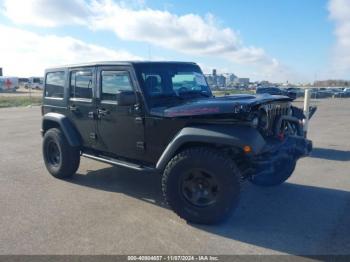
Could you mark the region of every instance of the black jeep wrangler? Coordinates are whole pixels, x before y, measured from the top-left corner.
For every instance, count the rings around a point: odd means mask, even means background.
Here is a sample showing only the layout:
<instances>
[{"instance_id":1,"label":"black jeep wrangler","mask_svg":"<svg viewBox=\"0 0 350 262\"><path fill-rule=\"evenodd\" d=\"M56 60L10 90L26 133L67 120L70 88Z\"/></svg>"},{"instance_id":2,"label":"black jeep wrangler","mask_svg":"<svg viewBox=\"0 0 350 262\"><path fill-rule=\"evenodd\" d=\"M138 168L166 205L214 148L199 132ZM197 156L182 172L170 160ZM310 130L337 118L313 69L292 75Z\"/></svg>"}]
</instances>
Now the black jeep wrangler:
<instances>
[{"instance_id":1,"label":"black jeep wrangler","mask_svg":"<svg viewBox=\"0 0 350 262\"><path fill-rule=\"evenodd\" d=\"M214 97L200 68L195 63L175 62L102 62L54 68L46 70L42 112L43 156L47 169L54 177L63 178L72 176L78 169L81 156L140 171L162 174L162 188L166 202L181 217L191 222L200 223L215 223L227 218L237 205L240 193L241 182L247 180L257 185L266 186L280 185L292 175L298 159L308 154L312 148L312 142L305 139L302 125L304 116L301 110L291 105L291 99L285 96L261 95L237 95L222 97Z\"/></svg>"}]
</instances>

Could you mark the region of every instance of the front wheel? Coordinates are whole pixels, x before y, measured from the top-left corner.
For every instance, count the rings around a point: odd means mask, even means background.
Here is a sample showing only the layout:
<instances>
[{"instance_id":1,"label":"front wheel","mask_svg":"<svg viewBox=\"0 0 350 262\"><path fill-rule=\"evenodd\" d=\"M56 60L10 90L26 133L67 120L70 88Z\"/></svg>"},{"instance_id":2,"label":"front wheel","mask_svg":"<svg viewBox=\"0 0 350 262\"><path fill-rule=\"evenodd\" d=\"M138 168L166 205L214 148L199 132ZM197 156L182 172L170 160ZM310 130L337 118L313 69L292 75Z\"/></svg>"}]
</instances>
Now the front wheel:
<instances>
[{"instance_id":1,"label":"front wheel","mask_svg":"<svg viewBox=\"0 0 350 262\"><path fill-rule=\"evenodd\" d=\"M80 162L80 152L79 148L74 147L70 146L67 140L61 130L56 128L52 128L47 131L44 136L43 143L43 155L45 164L47 169L54 177L59 178L66 178L71 176L75 173L79 166Z\"/></svg>"},{"instance_id":2,"label":"front wheel","mask_svg":"<svg viewBox=\"0 0 350 262\"><path fill-rule=\"evenodd\" d=\"M233 161L229 157L214 149L202 147L197 147L184 150L171 159L164 172L162 180L162 188L165 199L172 209L181 217L190 222L204 224L212 224L220 222L228 218L238 203L240 192L240 173Z\"/></svg>"},{"instance_id":3,"label":"front wheel","mask_svg":"<svg viewBox=\"0 0 350 262\"><path fill-rule=\"evenodd\" d=\"M281 184L285 182L291 176L295 169L296 165L296 160L292 159L286 159L278 162L274 167L274 172L254 176L250 178L250 182L256 185L261 186L276 186Z\"/></svg>"}]
</instances>

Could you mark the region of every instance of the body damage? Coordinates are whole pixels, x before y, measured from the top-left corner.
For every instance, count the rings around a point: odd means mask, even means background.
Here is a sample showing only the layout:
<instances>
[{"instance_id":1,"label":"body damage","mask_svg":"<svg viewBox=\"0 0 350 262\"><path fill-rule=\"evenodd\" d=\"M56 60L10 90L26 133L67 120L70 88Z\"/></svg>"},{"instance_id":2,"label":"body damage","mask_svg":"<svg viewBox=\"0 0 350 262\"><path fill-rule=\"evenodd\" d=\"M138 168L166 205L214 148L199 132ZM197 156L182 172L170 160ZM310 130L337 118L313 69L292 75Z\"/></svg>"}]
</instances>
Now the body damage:
<instances>
[{"instance_id":1,"label":"body damage","mask_svg":"<svg viewBox=\"0 0 350 262\"><path fill-rule=\"evenodd\" d=\"M264 94L262 95L238 95L221 97L203 98L190 100L175 106L156 107L151 109L151 115L159 117L171 118L176 117L184 117L189 116L193 117L206 116L211 116L214 118L220 117L220 115L228 117L227 114L231 114L230 118L242 119L247 117L251 111L257 107L264 104L276 102L283 102L288 103L293 100L287 97Z\"/></svg>"}]
</instances>

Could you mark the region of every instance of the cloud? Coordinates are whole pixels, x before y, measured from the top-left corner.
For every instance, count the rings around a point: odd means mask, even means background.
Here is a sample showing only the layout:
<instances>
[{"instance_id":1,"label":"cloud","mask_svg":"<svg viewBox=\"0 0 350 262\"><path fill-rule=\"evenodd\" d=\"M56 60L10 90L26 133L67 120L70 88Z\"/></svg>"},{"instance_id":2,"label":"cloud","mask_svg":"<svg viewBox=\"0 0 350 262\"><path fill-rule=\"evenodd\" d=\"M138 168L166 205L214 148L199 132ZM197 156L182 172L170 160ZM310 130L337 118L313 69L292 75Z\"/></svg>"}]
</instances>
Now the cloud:
<instances>
[{"instance_id":1,"label":"cloud","mask_svg":"<svg viewBox=\"0 0 350 262\"><path fill-rule=\"evenodd\" d=\"M102 3L95 2L94 7L96 14L91 20L91 26L95 29L108 29L116 33L119 38L126 40L142 41L167 48L181 50L184 52L194 52L202 54L215 54L219 52L226 52L232 50L236 50L239 44L239 39L235 32L227 28L221 30L215 27L213 19L209 17L206 20L197 15L191 14L180 16L172 14L167 11L162 11L149 9L137 10L128 9L110 1L105 1Z\"/></svg>"},{"instance_id":2,"label":"cloud","mask_svg":"<svg viewBox=\"0 0 350 262\"><path fill-rule=\"evenodd\" d=\"M24 24L43 27L54 27L62 25L77 24L83 25L87 22L85 18L91 14L89 7L84 0L59 0L61 1L53 0L28 0L24 1L20 0L4 0L3 6L5 15L17 24Z\"/></svg>"},{"instance_id":3,"label":"cloud","mask_svg":"<svg viewBox=\"0 0 350 262\"><path fill-rule=\"evenodd\" d=\"M333 62L332 66L331 73L333 77L344 78L349 78L350 74L350 11L350 0L330 0L328 7L330 19L335 22L335 29L336 43L334 47L333 54Z\"/></svg>"},{"instance_id":4,"label":"cloud","mask_svg":"<svg viewBox=\"0 0 350 262\"><path fill-rule=\"evenodd\" d=\"M228 27L223 27L211 13L203 17L192 13L177 15L165 10L158 10L147 8L142 0L125 1L99 0L28 0L24 1L18 0L4 0L4 13L16 23L48 27L71 25L81 25L86 26L95 31L100 30L113 32L121 40L143 42L188 55L221 59L240 65L250 66L266 79L275 79L284 80L297 78L296 73L292 73L289 68L281 64L276 58L272 57L262 48L244 44L238 32ZM25 6L22 11L18 12L20 5Z\"/></svg>"},{"instance_id":5,"label":"cloud","mask_svg":"<svg viewBox=\"0 0 350 262\"><path fill-rule=\"evenodd\" d=\"M4 73L8 75L23 76L23 72L26 72L26 76L37 75L43 75L44 69L48 67L55 66L62 64L69 64L93 61L110 60L141 60L142 58L128 53L130 52L114 50L88 43L82 41L71 37L61 37L53 35L41 35L11 27L0 25L0 35L3 36L2 41L0 41L0 49L1 65L4 69Z\"/></svg>"},{"instance_id":6,"label":"cloud","mask_svg":"<svg viewBox=\"0 0 350 262\"><path fill-rule=\"evenodd\" d=\"M168 49L187 54L209 56L213 57L218 56L236 63L245 64L262 64L265 66L276 66L276 59L269 57L263 49L252 46L245 46L242 41L238 33L232 29L227 27L221 27L213 15L209 14L205 17L190 13L181 16L165 11L156 10L148 8L138 9L131 9L109 0L100 2L94 1L91 6L94 13L90 18L90 27L95 30L109 30L114 32L120 39L145 42Z\"/></svg>"}]
</instances>

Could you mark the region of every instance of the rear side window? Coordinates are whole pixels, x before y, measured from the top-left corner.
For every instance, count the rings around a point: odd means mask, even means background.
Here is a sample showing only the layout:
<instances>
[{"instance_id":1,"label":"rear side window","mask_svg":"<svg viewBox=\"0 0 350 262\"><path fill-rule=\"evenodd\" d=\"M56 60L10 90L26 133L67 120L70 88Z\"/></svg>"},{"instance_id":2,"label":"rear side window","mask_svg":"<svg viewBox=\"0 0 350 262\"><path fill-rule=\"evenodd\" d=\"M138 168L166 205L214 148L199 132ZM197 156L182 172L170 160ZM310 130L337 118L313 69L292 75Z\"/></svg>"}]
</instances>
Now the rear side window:
<instances>
[{"instance_id":1,"label":"rear side window","mask_svg":"<svg viewBox=\"0 0 350 262\"><path fill-rule=\"evenodd\" d=\"M59 98L63 98L64 96L65 73L66 72L61 71L57 72L50 72L46 74L45 96L46 97Z\"/></svg>"},{"instance_id":2,"label":"rear side window","mask_svg":"<svg viewBox=\"0 0 350 262\"><path fill-rule=\"evenodd\" d=\"M133 90L128 72L122 71L102 71L101 78L101 82L102 90L101 99L104 100L108 100L115 101L116 99L116 94L121 91L131 91Z\"/></svg>"},{"instance_id":3,"label":"rear side window","mask_svg":"<svg viewBox=\"0 0 350 262\"><path fill-rule=\"evenodd\" d=\"M88 70L86 71L75 71L71 72L70 85L70 97L73 98L91 99L92 97L92 89L93 85L92 78L93 76L92 71Z\"/></svg>"}]
</instances>

